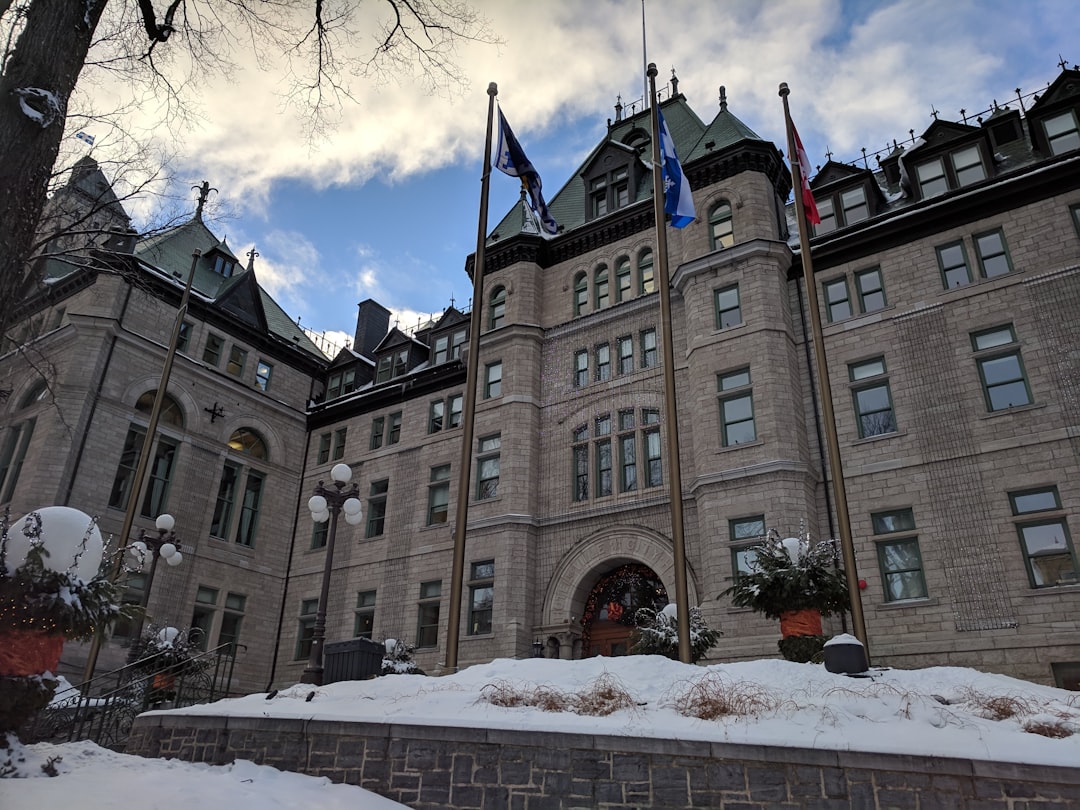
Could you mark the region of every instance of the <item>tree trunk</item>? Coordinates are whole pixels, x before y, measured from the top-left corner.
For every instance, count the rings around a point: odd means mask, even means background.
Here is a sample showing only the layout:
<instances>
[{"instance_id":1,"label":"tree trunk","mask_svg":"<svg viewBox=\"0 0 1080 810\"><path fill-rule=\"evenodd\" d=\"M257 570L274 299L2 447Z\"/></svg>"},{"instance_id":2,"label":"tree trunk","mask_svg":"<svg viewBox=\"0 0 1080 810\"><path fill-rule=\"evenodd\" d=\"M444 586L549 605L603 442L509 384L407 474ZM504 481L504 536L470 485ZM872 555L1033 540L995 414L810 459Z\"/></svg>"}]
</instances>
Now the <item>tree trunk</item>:
<instances>
[{"instance_id":1,"label":"tree trunk","mask_svg":"<svg viewBox=\"0 0 1080 810\"><path fill-rule=\"evenodd\" d=\"M108 0L34 0L28 6L23 29L0 77L0 337L12 326L17 306L28 280L28 262L35 239L36 228L44 206L50 178L63 136L68 101L84 64L93 35ZM27 105L40 114L37 120L23 108ZM55 105L49 105L47 98L55 99Z\"/></svg>"}]
</instances>

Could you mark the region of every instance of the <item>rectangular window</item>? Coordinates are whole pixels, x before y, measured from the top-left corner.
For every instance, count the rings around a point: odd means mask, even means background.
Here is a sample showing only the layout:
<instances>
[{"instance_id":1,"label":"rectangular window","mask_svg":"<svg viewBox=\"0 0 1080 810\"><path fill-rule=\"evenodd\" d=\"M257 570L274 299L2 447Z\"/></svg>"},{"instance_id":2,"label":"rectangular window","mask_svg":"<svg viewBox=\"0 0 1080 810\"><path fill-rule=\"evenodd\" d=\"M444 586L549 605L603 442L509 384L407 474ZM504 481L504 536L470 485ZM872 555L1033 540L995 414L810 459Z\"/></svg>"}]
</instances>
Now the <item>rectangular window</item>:
<instances>
[{"instance_id":1,"label":"rectangular window","mask_svg":"<svg viewBox=\"0 0 1080 810\"><path fill-rule=\"evenodd\" d=\"M961 187L978 182L986 178L986 174L978 147L973 145L953 152L950 156L956 176L958 186Z\"/></svg>"},{"instance_id":2,"label":"rectangular window","mask_svg":"<svg viewBox=\"0 0 1080 810\"><path fill-rule=\"evenodd\" d=\"M189 632L189 639L193 641L198 648L205 651L207 649L215 615L219 590L199 585L197 592Z\"/></svg>"},{"instance_id":3,"label":"rectangular window","mask_svg":"<svg viewBox=\"0 0 1080 810\"><path fill-rule=\"evenodd\" d=\"M396 378L405 374L408 366L409 349L404 349L397 352L393 357L392 377Z\"/></svg>"},{"instance_id":4,"label":"rectangular window","mask_svg":"<svg viewBox=\"0 0 1080 810\"><path fill-rule=\"evenodd\" d=\"M331 457L332 460L339 460L343 458L345 454L346 441L347 435L347 428L343 427L334 431L333 438L333 447Z\"/></svg>"},{"instance_id":5,"label":"rectangular window","mask_svg":"<svg viewBox=\"0 0 1080 810\"><path fill-rule=\"evenodd\" d=\"M655 367L658 363L657 338L655 329L650 329L640 332L641 352L641 369Z\"/></svg>"},{"instance_id":6,"label":"rectangular window","mask_svg":"<svg viewBox=\"0 0 1080 810\"><path fill-rule=\"evenodd\" d=\"M990 412L1031 404L1032 399L1017 341L1012 324L975 333L971 337L987 407Z\"/></svg>"},{"instance_id":7,"label":"rectangular window","mask_svg":"<svg viewBox=\"0 0 1080 810\"><path fill-rule=\"evenodd\" d=\"M764 514L729 520L729 537L733 544L731 550L733 579L737 581L742 576L753 573L759 543L748 543L748 541L759 541L765 537L766 531Z\"/></svg>"},{"instance_id":8,"label":"rectangular window","mask_svg":"<svg viewBox=\"0 0 1080 810\"><path fill-rule=\"evenodd\" d=\"M231 375L238 378L243 377L247 354L245 350L234 344L231 348L228 361L226 365L226 372Z\"/></svg>"},{"instance_id":9,"label":"rectangular window","mask_svg":"<svg viewBox=\"0 0 1080 810\"><path fill-rule=\"evenodd\" d=\"M442 430L444 424L445 406L444 400L440 400L432 401L429 405L428 434L434 433Z\"/></svg>"},{"instance_id":10,"label":"rectangular window","mask_svg":"<svg viewBox=\"0 0 1080 810\"><path fill-rule=\"evenodd\" d=\"M825 299L826 310L829 322L834 322L852 316L852 309L846 276L841 278L825 282L823 286Z\"/></svg>"},{"instance_id":11,"label":"rectangular window","mask_svg":"<svg viewBox=\"0 0 1080 810\"><path fill-rule=\"evenodd\" d=\"M596 497L612 495L612 452L610 435L611 431L611 420L610 415L603 415L596 419L594 425L594 435L599 438L595 443L596 475Z\"/></svg>"},{"instance_id":12,"label":"rectangular window","mask_svg":"<svg viewBox=\"0 0 1080 810\"><path fill-rule=\"evenodd\" d=\"M381 479L370 482L369 497L367 505L367 520L365 534L365 539L380 536L384 533L387 504L389 479Z\"/></svg>"},{"instance_id":13,"label":"rectangular window","mask_svg":"<svg viewBox=\"0 0 1080 810\"><path fill-rule=\"evenodd\" d=\"M620 464L620 491L625 492L637 490L637 438L634 432L633 410L620 412L620 430L630 431L619 434ZM629 416L628 422L623 416Z\"/></svg>"},{"instance_id":14,"label":"rectangular window","mask_svg":"<svg viewBox=\"0 0 1080 810\"><path fill-rule=\"evenodd\" d=\"M914 535L915 523L912 510L908 508L871 514L871 521L875 536L888 535L884 538L876 541L878 562L886 601L891 602L926 598L928 594L919 547L918 537Z\"/></svg>"},{"instance_id":15,"label":"rectangular window","mask_svg":"<svg viewBox=\"0 0 1080 810\"><path fill-rule=\"evenodd\" d=\"M449 413L448 428L454 428L459 427L461 423L463 404L463 394L451 395L449 399Z\"/></svg>"},{"instance_id":16,"label":"rectangular window","mask_svg":"<svg viewBox=\"0 0 1080 810\"><path fill-rule=\"evenodd\" d=\"M255 534L257 530L261 499L265 480L263 475L253 470L248 470L243 498L241 506L240 519L235 543L249 547L253 546Z\"/></svg>"},{"instance_id":17,"label":"rectangular window","mask_svg":"<svg viewBox=\"0 0 1080 810\"><path fill-rule=\"evenodd\" d=\"M378 384L389 380L391 376L393 357L389 355L379 358L377 367L375 383Z\"/></svg>"},{"instance_id":18,"label":"rectangular window","mask_svg":"<svg viewBox=\"0 0 1080 810\"><path fill-rule=\"evenodd\" d=\"M1002 229L997 230L973 236L975 249L981 275L985 278L991 278L1006 274L1012 271L1011 263L1005 242Z\"/></svg>"},{"instance_id":19,"label":"rectangular window","mask_svg":"<svg viewBox=\"0 0 1080 810\"><path fill-rule=\"evenodd\" d=\"M441 580L420 583L420 600L418 606L418 620L416 638L416 647L437 647L440 616Z\"/></svg>"},{"instance_id":20,"label":"rectangular window","mask_svg":"<svg viewBox=\"0 0 1080 810\"><path fill-rule=\"evenodd\" d=\"M238 593L228 592L225 599L220 628L218 632L217 648L228 645L230 649L234 650L239 641L241 626L246 605L246 596Z\"/></svg>"},{"instance_id":21,"label":"rectangular window","mask_svg":"<svg viewBox=\"0 0 1080 810\"><path fill-rule=\"evenodd\" d=\"M434 348L434 352L432 364L436 365L447 362L449 358L449 336L439 336L435 341Z\"/></svg>"},{"instance_id":22,"label":"rectangular window","mask_svg":"<svg viewBox=\"0 0 1080 810\"><path fill-rule=\"evenodd\" d=\"M840 196L844 224L849 225L859 222L868 218L869 214L865 188L859 187L842 192Z\"/></svg>"},{"instance_id":23,"label":"rectangular window","mask_svg":"<svg viewBox=\"0 0 1080 810\"><path fill-rule=\"evenodd\" d=\"M317 453L317 463L321 464L325 463L329 460L329 456L331 444L331 438L332 434L329 432L319 435L319 445Z\"/></svg>"},{"instance_id":24,"label":"rectangular window","mask_svg":"<svg viewBox=\"0 0 1080 810\"><path fill-rule=\"evenodd\" d=\"M461 329L454 332L451 337L450 356L449 360L455 360L460 358L462 347L465 345L467 337L467 329Z\"/></svg>"},{"instance_id":25,"label":"rectangular window","mask_svg":"<svg viewBox=\"0 0 1080 810\"><path fill-rule=\"evenodd\" d=\"M886 305L886 301L880 268L872 268L867 270L856 272L854 276L856 288L859 300L860 312L867 313L883 309Z\"/></svg>"},{"instance_id":26,"label":"rectangular window","mask_svg":"<svg viewBox=\"0 0 1080 810\"><path fill-rule=\"evenodd\" d=\"M573 431L573 440L574 444L572 449L574 484L574 490L573 501L578 502L589 500L589 469L588 430L587 425L582 425Z\"/></svg>"},{"instance_id":27,"label":"rectangular window","mask_svg":"<svg viewBox=\"0 0 1080 810\"><path fill-rule=\"evenodd\" d=\"M814 226L814 235L822 235L834 231L838 226L838 222L834 203L832 197L825 197L819 200L815 200L819 216L820 222Z\"/></svg>"},{"instance_id":28,"label":"rectangular window","mask_svg":"<svg viewBox=\"0 0 1080 810\"><path fill-rule=\"evenodd\" d=\"M643 468L645 488L662 485L661 441L659 429L650 429L643 432L643 438L645 449L645 456Z\"/></svg>"},{"instance_id":29,"label":"rectangular window","mask_svg":"<svg viewBox=\"0 0 1080 810\"><path fill-rule=\"evenodd\" d=\"M619 261L616 270L616 301L621 302L629 299L632 295L631 267L629 259L624 258Z\"/></svg>"},{"instance_id":30,"label":"rectangular window","mask_svg":"<svg viewBox=\"0 0 1080 810\"><path fill-rule=\"evenodd\" d=\"M178 352L186 353L189 346L193 331L193 326L192 322L184 320L182 323L178 334L177 347Z\"/></svg>"},{"instance_id":31,"label":"rectangular window","mask_svg":"<svg viewBox=\"0 0 1080 810\"><path fill-rule=\"evenodd\" d=\"M500 456L501 438L499 433L491 436L480 439L478 443L477 474L477 501L497 497L500 473Z\"/></svg>"},{"instance_id":32,"label":"rectangular window","mask_svg":"<svg viewBox=\"0 0 1080 810\"><path fill-rule=\"evenodd\" d=\"M0 502L6 503L12 499L35 427L37 419L31 418L20 424L8 428L0 458ZM120 464L125 464L123 455ZM141 442L141 433L138 440Z\"/></svg>"},{"instance_id":33,"label":"rectangular window","mask_svg":"<svg viewBox=\"0 0 1080 810\"><path fill-rule=\"evenodd\" d=\"M748 517L733 519L729 521L729 536L732 541L742 541L763 538L766 534L765 515L756 515Z\"/></svg>"},{"instance_id":34,"label":"rectangular window","mask_svg":"<svg viewBox=\"0 0 1080 810\"><path fill-rule=\"evenodd\" d=\"M969 284L972 280L966 257L966 252L962 242L955 242L950 244L937 247L936 250L939 267L945 288L950 289Z\"/></svg>"},{"instance_id":35,"label":"rectangular window","mask_svg":"<svg viewBox=\"0 0 1080 810\"><path fill-rule=\"evenodd\" d=\"M597 346L595 351L596 359L596 377L597 381L608 381L611 377L611 354L609 344L605 342Z\"/></svg>"},{"instance_id":36,"label":"rectangular window","mask_svg":"<svg viewBox=\"0 0 1080 810\"><path fill-rule=\"evenodd\" d=\"M891 399L891 395L884 358L879 358L848 365L849 377L853 384L852 394L859 431L859 437L863 438L896 432L897 427Z\"/></svg>"},{"instance_id":37,"label":"rectangular window","mask_svg":"<svg viewBox=\"0 0 1080 810\"><path fill-rule=\"evenodd\" d=\"M943 160L939 157L916 166L921 198L925 199L945 193L948 189L948 185Z\"/></svg>"},{"instance_id":38,"label":"rectangular window","mask_svg":"<svg viewBox=\"0 0 1080 810\"><path fill-rule=\"evenodd\" d=\"M373 418L369 444L369 450L375 450L381 447L383 443L383 438L385 423L385 417L380 416Z\"/></svg>"},{"instance_id":39,"label":"rectangular window","mask_svg":"<svg viewBox=\"0 0 1080 810\"><path fill-rule=\"evenodd\" d=\"M1056 115L1046 118L1043 123L1051 153L1056 156L1080 147L1080 127L1078 127L1076 115L1072 110L1067 110Z\"/></svg>"},{"instance_id":40,"label":"rectangular window","mask_svg":"<svg viewBox=\"0 0 1080 810\"><path fill-rule=\"evenodd\" d=\"M256 386L263 391L267 391L269 387L272 374L273 366L260 358L257 364L256 373Z\"/></svg>"},{"instance_id":41,"label":"rectangular window","mask_svg":"<svg viewBox=\"0 0 1080 810\"><path fill-rule=\"evenodd\" d=\"M1070 206L1070 213L1073 224L1079 238L1080 236L1080 204Z\"/></svg>"},{"instance_id":42,"label":"rectangular window","mask_svg":"<svg viewBox=\"0 0 1080 810\"><path fill-rule=\"evenodd\" d=\"M315 599L307 599L302 601L298 623L297 643L293 660L304 660L310 657L319 600Z\"/></svg>"},{"instance_id":43,"label":"rectangular window","mask_svg":"<svg viewBox=\"0 0 1080 810\"><path fill-rule=\"evenodd\" d=\"M342 373L338 372L330 375L327 385L326 399L329 400L333 399L341 395Z\"/></svg>"},{"instance_id":44,"label":"rectangular window","mask_svg":"<svg viewBox=\"0 0 1080 810\"><path fill-rule=\"evenodd\" d=\"M574 387L582 387L588 384L588 372L589 356L587 350L579 350L575 352L574 361L574 372L573 383Z\"/></svg>"},{"instance_id":45,"label":"rectangular window","mask_svg":"<svg viewBox=\"0 0 1080 810\"><path fill-rule=\"evenodd\" d=\"M431 468L429 483L427 525L436 525L446 523L448 519L449 483L451 466L447 464Z\"/></svg>"},{"instance_id":46,"label":"rectangular window","mask_svg":"<svg viewBox=\"0 0 1080 810\"><path fill-rule=\"evenodd\" d=\"M477 635L490 634L492 630L493 591L495 564L492 559L487 561L472 563L471 567L469 587L469 602L468 635Z\"/></svg>"},{"instance_id":47,"label":"rectangular window","mask_svg":"<svg viewBox=\"0 0 1080 810\"><path fill-rule=\"evenodd\" d=\"M715 321L717 329L722 329L741 324L742 320L738 286L734 285L714 292L715 311Z\"/></svg>"},{"instance_id":48,"label":"rectangular window","mask_svg":"<svg viewBox=\"0 0 1080 810\"><path fill-rule=\"evenodd\" d=\"M312 537L311 538L310 549L315 550L325 548L328 538L329 521L318 523L313 523Z\"/></svg>"},{"instance_id":49,"label":"rectangular window","mask_svg":"<svg viewBox=\"0 0 1080 810\"><path fill-rule=\"evenodd\" d=\"M501 396L502 374L502 364L500 360L499 362L488 364L485 368L484 399Z\"/></svg>"},{"instance_id":50,"label":"rectangular window","mask_svg":"<svg viewBox=\"0 0 1080 810\"><path fill-rule=\"evenodd\" d=\"M757 438L753 410L752 392L750 388L750 373L748 367L740 370L718 375L718 387L722 445L726 447L753 441Z\"/></svg>"},{"instance_id":51,"label":"rectangular window","mask_svg":"<svg viewBox=\"0 0 1080 810\"><path fill-rule=\"evenodd\" d=\"M388 420L387 445L393 445L400 441L402 421L402 412L394 412L389 415Z\"/></svg>"},{"instance_id":52,"label":"rectangular window","mask_svg":"<svg viewBox=\"0 0 1080 810\"><path fill-rule=\"evenodd\" d=\"M617 339L618 353L618 372L620 375L632 373L634 369L634 350L632 337L628 336L624 336Z\"/></svg>"},{"instance_id":53,"label":"rectangular window","mask_svg":"<svg viewBox=\"0 0 1080 810\"><path fill-rule=\"evenodd\" d=\"M376 598L376 590L358 592L354 620L354 637L372 639L373 633Z\"/></svg>"},{"instance_id":54,"label":"rectangular window","mask_svg":"<svg viewBox=\"0 0 1080 810\"><path fill-rule=\"evenodd\" d=\"M126 509L131 490L131 486L145 434L145 429L133 426L128 430L121 453L108 504L111 508Z\"/></svg>"},{"instance_id":55,"label":"rectangular window","mask_svg":"<svg viewBox=\"0 0 1080 810\"><path fill-rule=\"evenodd\" d=\"M204 362L214 367L218 366L224 345L224 339L220 336L213 333L209 333L207 339L202 358Z\"/></svg>"},{"instance_id":56,"label":"rectangular window","mask_svg":"<svg viewBox=\"0 0 1080 810\"><path fill-rule=\"evenodd\" d=\"M236 498L237 487L241 470L239 466L227 461L224 465L218 490L210 531L210 536L225 540L228 537Z\"/></svg>"},{"instance_id":57,"label":"rectangular window","mask_svg":"<svg viewBox=\"0 0 1080 810\"><path fill-rule=\"evenodd\" d=\"M651 252L645 252L639 259L639 289L641 295L653 293L656 289L653 259Z\"/></svg>"},{"instance_id":58,"label":"rectangular window","mask_svg":"<svg viewBox=\"0 0 1080 810\"><path fill-rule=\"evenodd\" d=\"M1056 486L1008 493L1012 514L1020 519L1015 524L1027 568L1031 587L1038 588L1077 584L1080 579L1080 572L1064 515L1061 511L1061 502Z\"/></svg>"},{"instance_id":59,"label":"rectangular window","mask_svg":"<svg viewBox=\"0 0 1080 810\"><path fill-rule=\"evenodd\" d=\"M152 461L148 473L148 484L143 501L141 515L154 518L167 511L167 502L171 479L174 469L176 456L178 449L178 443L170 438L159 436Z\"/></svg>"}]
</instances>

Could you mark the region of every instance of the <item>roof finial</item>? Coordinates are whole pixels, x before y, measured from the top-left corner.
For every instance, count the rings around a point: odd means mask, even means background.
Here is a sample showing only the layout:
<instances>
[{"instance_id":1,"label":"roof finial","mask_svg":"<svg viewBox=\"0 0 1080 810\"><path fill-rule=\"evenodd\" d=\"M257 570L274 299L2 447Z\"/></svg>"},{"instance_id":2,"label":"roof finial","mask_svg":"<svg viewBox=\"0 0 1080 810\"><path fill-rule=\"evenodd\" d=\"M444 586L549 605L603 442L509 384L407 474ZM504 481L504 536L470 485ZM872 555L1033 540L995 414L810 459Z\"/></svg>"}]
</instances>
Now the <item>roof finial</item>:
<instances>
[{"instance_id":1,"label":"roof finial","mask_svg":"<svg viewBox=\"0 0 1080 810\"><path fill-rule=\"evenodd\" d=\"M218 192L217 188L210 188L208 181L204 180L201 186L192 186L193 189L198 191L198 196L197 207L194 215L194 219L201 222L205 203L211 191Z\"/></svg>"},{"instance_id":2,"label":"roof finial","mask_svg":"<svg viewBox=\"0 0 1080 810\"><path fill-rule=\"evenodd\" d=\"M932 103L931 108L931 114L935 121L937 122L938 118L939 110L938 112Z\"/></svg>"},{"instance_id":3,"label":"roof finial","mask_svg":"<svg viewBox=\"0 0 1080 810\"><path fill-rule=\"evenodd\" d=\"M671 93L673 97L678 95L678 79L674 67L672 67L671 72Z\"/></svg>"},{"instance_id":4,"label":"roof finial","mask_svg":"<svg viewBox=\"0 0 1080 810\"><path fill-rule=\"evenodd\" d=\"M1059 60L1058 65L1062 71L1067 68L1067 63L1064 59L1059 52Z\"/></svg>"},{"instance_id":5,"label":"roof finial","mask_svg":"<svg viewBox=\"0 0 1080 810\"><path fill-rule=\"evenodd\" d=\"M260 255L255 248L254 244L252 249L246 254L249 258L247 269L250 271L254 269L254 259Z\"/></svg>"},{"instance_id":6,"label":"roof finial","mask_svg":"<svg viewBox=\"0 0 1080 810\"><path fill-rule=\"evenodd\" d=\"M622 116L623 106L621 100L621 94L618 94L615 106L615 121L618 122L622 120Z\"/></svg>"},{"instance_id":7,"label":"roof finial","mask_svg":"<svg viewBox=\"0 0 1080 810\"><path fill-rule=\"evenodd\" d=\"M722 85L719 88L719 100L720 112L725 112L727 108L726 87Z\"/></svg>"}]
</instances>

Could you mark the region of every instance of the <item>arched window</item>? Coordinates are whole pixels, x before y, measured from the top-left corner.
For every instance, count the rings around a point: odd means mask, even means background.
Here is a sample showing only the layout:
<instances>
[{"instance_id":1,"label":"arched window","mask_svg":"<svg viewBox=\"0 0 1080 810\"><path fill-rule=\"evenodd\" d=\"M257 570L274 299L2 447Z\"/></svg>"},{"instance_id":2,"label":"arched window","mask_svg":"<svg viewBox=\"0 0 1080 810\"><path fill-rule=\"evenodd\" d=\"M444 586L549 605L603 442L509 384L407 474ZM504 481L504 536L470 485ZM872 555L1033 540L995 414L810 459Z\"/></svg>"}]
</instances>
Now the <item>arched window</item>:
<instances>
[{"instance_id":1,"label":"arched window","mask_svg":"<svg viewBox=\"0 0 1080 810\"><path fill-rule=\"evenodd\" d=\"M734 241L731 206L726 200L722 200L710 210L709 221L710 246L712 250L733 247Z\"/></svg>"},{"instance_id":2,"label":"arched window","mask_svg":"<svg viewBox=\"0 0 1080 810\"><path fill-rule=\"evenodd\" d=\"M639 294L653 293L656 289L654 274L653 257L651 249L646 249L641 252L638 259L639 281Z\"/></svg>"},{"instance_id":3,"label":"arched window","mask_svg":"<svg viewBox=\"0 0 1080 810\"><path fill-rule=\"evenodd\" d=\"M29 408L41 401L48 395L48 388L44 381L36 383L27 394L23 397L18 410L24 410Z\"/></svg>"},{"instance_id":4,"label":"arched window","mask_svg":"<svg viewBox=\"0 0 1080 810\"><path fill-rule=\"evenodd\" d=\"M230 449L264 460L268 457L267 448L265 442L259 434L251 429L242 427L233 432L228 442Z\"/></svg>"},{"instance_id":5,"label":"arched window","mask_svg":"<svg viewBox=\"0 0 1080 810\"><path fill-rule=\"evenodd\" d=\"M36 416L32 415L22 421L8 426L0 435L0 499L0 503L8 502L12 499L36 424ZM25 411L44 399L49 391L44 381L36 383L20 402L18 410Z\"/></svg>"},{"instance_id":6,"label":"arched window","mask_svg":"<svg viewBox=\"0 0 1080 810\"><path fill-rule=\"evenodd\" d=\"M608 270L607 265L600 265L596 270L594 276L594 299L595 309L599 310L608 306L610 302L609 283Z\"/></svg>"},{"instance_id":7,"label":"arched window","mask_svg":"<svg viewBox=\"0 0 1080 810\"><path fill-rule=\"evenodd\" d=\"M163 398L158 422L178 427L183 429L185 423L183 410L177 401L167 394ZM151 389L140 396L135 405L136 410L149 414L152 410L157 391Z\"/></svg>"},{"instance_id":8,"label":"arched window","mask_svg":"<svg viewBox=\"0 0 1080 810\"><path fill-rule=\"evenodd\" d=\"M507 295L505 287L499 286L492 291L489 301L489 308L488 329L496 329L503 325L505 319L506 301Z\"/></svg>"},{"instance_id":9,"label":"arched window","mask_svg":"<svg viewBox=\"0 0 1080 810\"><path fill-rule=\"evenodd\" d=\"M615 298L616 302L620 302L630 299L632 296L631 267L629 257L622 257L616 262L615 281Z\"/></svg>"},{"instance_id":10,"label":"arched window","mask_svg":"<svg viewBox=\"0 0 1080 810\"><path fill-rule=\"evenodd\" d=\"M588 287L587 276L584 272L580 272L575 276L574 285L574 304L573 311L575 316L583 314L587 307L588 301Z\"/></svg>"}]
</instances>

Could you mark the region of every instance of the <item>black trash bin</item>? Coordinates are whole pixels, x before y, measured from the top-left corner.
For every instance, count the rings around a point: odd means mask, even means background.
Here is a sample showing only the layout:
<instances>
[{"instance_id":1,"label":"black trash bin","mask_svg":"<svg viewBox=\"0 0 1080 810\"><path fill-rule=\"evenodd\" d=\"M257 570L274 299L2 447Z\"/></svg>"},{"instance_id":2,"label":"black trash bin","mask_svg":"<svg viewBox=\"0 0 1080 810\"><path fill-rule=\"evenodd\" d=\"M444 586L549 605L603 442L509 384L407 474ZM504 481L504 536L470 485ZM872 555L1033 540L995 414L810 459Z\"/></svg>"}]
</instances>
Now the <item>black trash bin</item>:
<instances>
[{"instance_id":1,"label":"black trash bin","mask_svg":"<svg viewBox=\"0 0 1080 810\"><path fill-rule=\"evenodd\" d=\"M366 679L380 674L384 652L384 645L366 638L354 638L345 641L326 643L324 649L324 662L323 685L342 681Z\"/></svg>"},{"instance_id":2,"label":"black trash bin","mask_svg":"<svg viewBox=\"0 0 1080 810\"><path fill-rule=\"evenodd\" d=\"M868 670L867 658L864 645L855 637L848 634L841 634L826 642L823 650L825 667L827 671L837 674L861 674Z\"/></svg>"}]
</instances>

